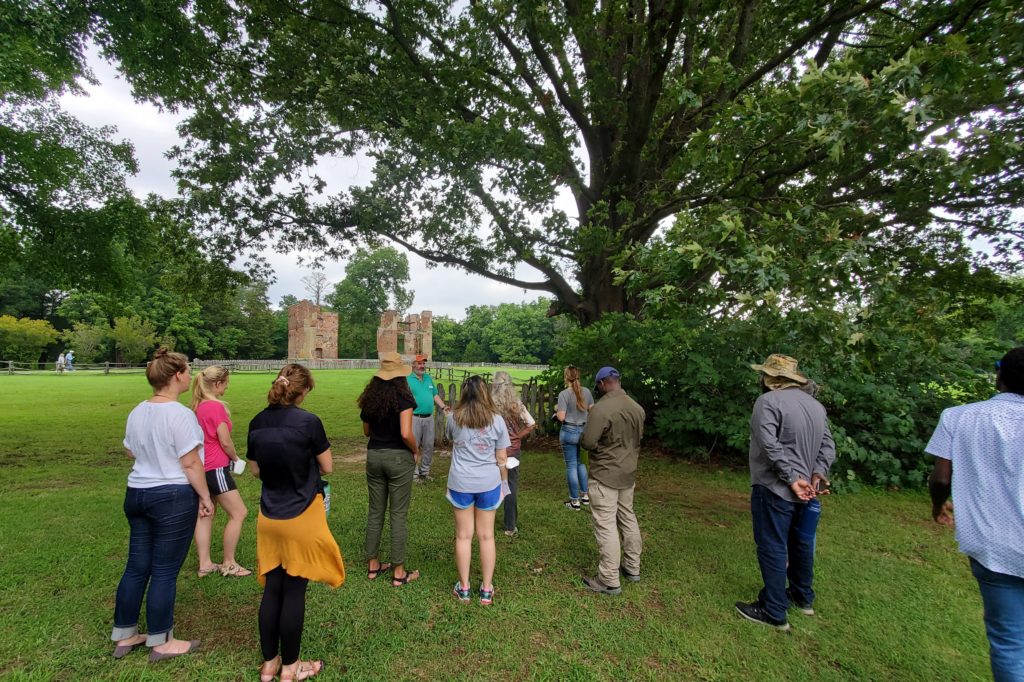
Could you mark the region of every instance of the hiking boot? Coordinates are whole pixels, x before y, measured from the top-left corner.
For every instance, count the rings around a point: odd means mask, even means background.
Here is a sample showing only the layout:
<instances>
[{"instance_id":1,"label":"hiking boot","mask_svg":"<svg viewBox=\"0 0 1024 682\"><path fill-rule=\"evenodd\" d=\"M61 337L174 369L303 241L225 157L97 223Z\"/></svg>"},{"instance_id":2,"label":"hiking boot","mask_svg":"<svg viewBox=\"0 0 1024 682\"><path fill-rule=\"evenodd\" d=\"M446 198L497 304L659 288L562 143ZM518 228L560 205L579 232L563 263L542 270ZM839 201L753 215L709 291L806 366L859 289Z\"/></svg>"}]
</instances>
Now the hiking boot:
<instances>
[{"instance_id":1,"label":"hiking boot","mask_svg":"<svg viewBox=\"0 0 1024 682\"><path fill-rule=\"evenodd\" d=\"M472 591L470 587L463 588L460 582L456 582L453 589L453 594L463 603L469 603L472 598Z\"/></svg>"},{"instance_id":2,"label":"hiking boot","mask_svg":"<svg viewBox=\"0 0 1024 682\"><path fill-rule=\"evenodd\" d=\"M747 620L769 626L780 631L786 632L790 632L790 625L786 620L778 621L770 617L768 614L758 602L736 602L735 606L738 613Z\"/></svg>"},{"instance_id":3,"label":"hiking boot","mask_svg":"<svg viewBox=\"0 0 1024 682\"><path fill-rule=\"evenodd\" d=\"M583 585L588 589L595 592L607 595L621 595L621 587L617 586L612 587L604 585L597 577L590 577L584 576L582 579Z\"/></svg>"},{"instance_id":4,"label":"hiking boot","mask_svg":"<svg viewBox=\"0 0 1024 682\"><path fill-rule=\"evenodd\" d=\"M577 512L581 511L581 502L577 499L571 499L564 502L565 508L567 508Z\"/></svg>"},{"instance_id":5,"label":"hiking boot","mask_svg":"<svg viewBox=\"0 0 1024 682\"><path fill-rule=\"evenodd\" d=\"M641 577L639 573L633 574L628 572L624 567L620 565L619 570L620 575L628 581L631 582L636 583L641 581Z\"/></svg>"},{"instance_id":6,"label":"hiking boot","mask_svg":"<svg viewBox=\"0 0 1024 682\"><path fill-rule=\"evenodd\" d=\"M787 588L786 593L790 603L790 607L795 608L804 615L809 616L815 615L815 612L811 604L797 599L791 588Z\"/></svg>"}]
</instances>

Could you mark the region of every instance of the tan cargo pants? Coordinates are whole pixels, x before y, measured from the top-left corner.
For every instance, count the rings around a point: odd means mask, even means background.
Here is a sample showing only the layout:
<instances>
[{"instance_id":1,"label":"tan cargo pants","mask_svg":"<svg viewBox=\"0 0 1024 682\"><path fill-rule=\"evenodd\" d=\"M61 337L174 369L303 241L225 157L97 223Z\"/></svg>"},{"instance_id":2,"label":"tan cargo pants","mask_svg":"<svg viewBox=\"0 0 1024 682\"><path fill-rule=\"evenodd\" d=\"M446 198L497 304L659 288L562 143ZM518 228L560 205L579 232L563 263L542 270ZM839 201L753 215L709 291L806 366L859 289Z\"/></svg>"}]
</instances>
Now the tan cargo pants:
<instances>
[{"instance_id":1,"label":"tan cargo pants","mask_svg":"<svg viewBox=\"0 0 1024 682\"><path fill-rule=\"evenodd\" d=\"M600 554L598 577L601 583L609 587L620 586L619 564L629 573L639 574L642 542L639 526L633 508L634 486L624 489L615 489L602 484L591 478L589 486L593 527Z\"/></svg>"}]
</instances>

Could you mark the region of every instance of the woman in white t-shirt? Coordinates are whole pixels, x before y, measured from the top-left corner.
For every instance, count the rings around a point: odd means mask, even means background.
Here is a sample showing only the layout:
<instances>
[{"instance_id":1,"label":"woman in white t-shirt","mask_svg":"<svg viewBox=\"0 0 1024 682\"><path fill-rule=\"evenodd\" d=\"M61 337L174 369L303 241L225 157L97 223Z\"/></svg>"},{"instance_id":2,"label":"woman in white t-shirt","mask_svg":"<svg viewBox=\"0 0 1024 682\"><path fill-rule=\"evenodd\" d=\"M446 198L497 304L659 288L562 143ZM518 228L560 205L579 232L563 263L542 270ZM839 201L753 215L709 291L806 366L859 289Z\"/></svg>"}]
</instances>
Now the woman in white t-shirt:
<instances>
[{"instance_id":1,"label":"woman in white t-shirt","mask_svg":"<svg viewBox=\"0 0 1024 682\"><path fill-rule=\"evenodd\" d=\"M120 659L144 643L150 648L150 662L193 652L200 642L175 639L172 633L177 576L188 553L197 516L206 517L214 512L206 481L202 458L203 435L193 412L178 402L178 396L189 389L190 369L185 355L159 349L147 367L146 376L154 391L153 397L139 404L128 417L124 446L134 463L128 478L124 509L130 528L128 561L117 590L111 639L117 643L113 656ZM148 634L139 633L138 622L144 593Z\"/></svg>"},{"instance_id":2,"label":"woman in white t-shirt","mask_svg":"<svg viewBox=\"0 0 1024 682\"><path fill-rule=\"evenodd\" d=\"M504 420L495 411L487 385L480 376L472 376L463 384L459 401L447 418L446 433L452 444L452 456L447 485L447 498L454 507L456 534L455 558L459 580L452 591L461 602L471 601L471 590L469 578L474 531L478 541L482 578L479 594L481 605L493 604L493 576L496 560L494 533L495 512L508 490L507 484L506 453L510 440Z\"/></svg>"}]
</instances>

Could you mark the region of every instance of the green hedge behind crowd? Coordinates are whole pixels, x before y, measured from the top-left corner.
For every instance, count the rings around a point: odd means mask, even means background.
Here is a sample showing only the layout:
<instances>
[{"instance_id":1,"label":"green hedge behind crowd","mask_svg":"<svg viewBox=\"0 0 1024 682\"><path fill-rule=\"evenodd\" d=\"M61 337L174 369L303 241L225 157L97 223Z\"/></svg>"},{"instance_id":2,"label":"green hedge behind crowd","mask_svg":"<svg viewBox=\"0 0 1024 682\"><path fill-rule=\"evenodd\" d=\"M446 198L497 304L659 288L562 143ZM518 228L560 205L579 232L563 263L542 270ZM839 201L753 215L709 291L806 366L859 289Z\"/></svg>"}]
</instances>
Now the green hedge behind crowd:
<instances>
[{"instance_id":1,"label":"green hedge behind crowd","mask_svg":"<svg viewBox=\"0 0 1024 682\"><path fill-rule=\"evenodd\" d=\"M546 378L559 385L562 367L569 363L580 366L590 383L597 368L612 363L623 373L623 386L648 410L649 432L668 450L699 460L731 458L738 463L745 462L751 406L759 394L758 377L749 364L762 362L770 353L783 353L797 358L803 371L822 386L818 397L827 408L838 454L832 473L834 483L849 490L865 483L892 486L918 486L924 482L931 465L923 450L943 408L959 403L986 398L993 393L993 362L1005 351L995 343L967 343L962 339L939 341L921 329L828 314L791 312L784 314L763 311L743 318L638 320L613 314L571 335L555 359Z\"/></svg>"}]
</instances>

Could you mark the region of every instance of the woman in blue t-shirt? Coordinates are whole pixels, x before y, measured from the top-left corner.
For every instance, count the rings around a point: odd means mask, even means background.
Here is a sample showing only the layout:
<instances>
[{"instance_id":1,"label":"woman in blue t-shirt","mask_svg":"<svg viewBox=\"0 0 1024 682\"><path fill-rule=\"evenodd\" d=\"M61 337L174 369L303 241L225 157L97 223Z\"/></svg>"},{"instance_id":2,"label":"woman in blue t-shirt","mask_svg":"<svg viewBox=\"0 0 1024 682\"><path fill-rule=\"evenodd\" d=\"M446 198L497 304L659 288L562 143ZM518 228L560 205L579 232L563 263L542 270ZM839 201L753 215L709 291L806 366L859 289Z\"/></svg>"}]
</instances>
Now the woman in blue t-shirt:
<instances>
[{"instance_id":1,"label":"woman in blue t-shirt","mask_svg":"<svg viewBox=\"0 0 1024 682\"><path fill-rule=\"evenodd\" d=\"M419 578L419 570L405 570L408 513L415 467L419 460L419 450L412 426L415 403L407 378L413 369L395 352L380 353L380 368L357 400L364 434L369 437L366 462L366 476L368 491L368 516L364 552L368 565L368 579L374 580L383 572L393 569L391 586L399 587ZM390 563L380 563L379 548L385 514L390 502L391 535Z\"/></svg>"},{"instance_id":2,"label":"woman in blue t-shirt","mask_svg":"<svg viewBox=\"0 0 1024 682\"><path fill-rule=\"evenodd\" d=\"M507 491L506 449L511 445L505 421L496 412L486 384L480 376L472 376L463 384L459 401L447 418L446 433L452 444L452 457L447 486L447 498L454 507L456 531L455 559L459 580L452 591L462 603L472 600L469 577L474 531L478 540L482 578L479 594L481 605L493 604L493 576L496 560L494 533L495 512Z\"/></svg>"}]
</instances>

